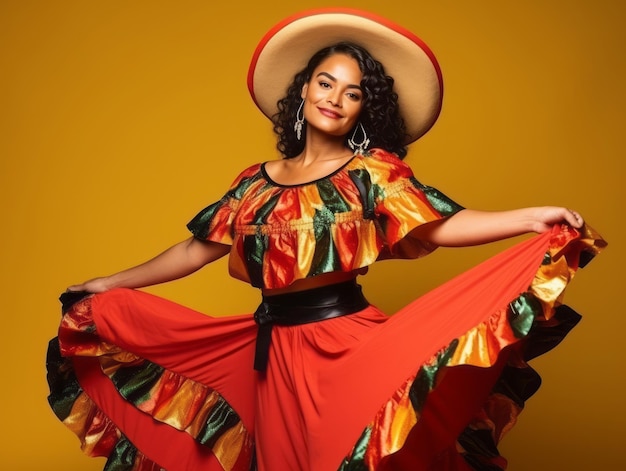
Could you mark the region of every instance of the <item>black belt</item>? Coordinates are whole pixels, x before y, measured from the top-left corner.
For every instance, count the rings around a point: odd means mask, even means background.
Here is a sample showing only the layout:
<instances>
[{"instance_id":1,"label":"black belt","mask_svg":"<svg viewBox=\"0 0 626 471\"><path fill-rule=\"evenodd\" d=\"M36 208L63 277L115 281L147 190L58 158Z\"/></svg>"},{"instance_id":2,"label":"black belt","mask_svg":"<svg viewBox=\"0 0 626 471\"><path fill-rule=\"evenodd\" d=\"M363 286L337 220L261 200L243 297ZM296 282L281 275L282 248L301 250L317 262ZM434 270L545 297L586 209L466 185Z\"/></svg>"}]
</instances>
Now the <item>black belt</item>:
<instances>
[{"instance_id":1,"label":"black belt","mask_svg":"<svg viewBox=\"0 0 626 471\"><path fill-rule=\"evenodd\" d=\"M354 280L298 292L269 296L263 296L263 300L254 314L254 320L259 325L256 343L254 369L258 371L265 371L267 364L272 329L273 325L292 326L320 321L354 313L365 309L369 304L362 293L360 285Z\"/></svg>"}]
</instances>

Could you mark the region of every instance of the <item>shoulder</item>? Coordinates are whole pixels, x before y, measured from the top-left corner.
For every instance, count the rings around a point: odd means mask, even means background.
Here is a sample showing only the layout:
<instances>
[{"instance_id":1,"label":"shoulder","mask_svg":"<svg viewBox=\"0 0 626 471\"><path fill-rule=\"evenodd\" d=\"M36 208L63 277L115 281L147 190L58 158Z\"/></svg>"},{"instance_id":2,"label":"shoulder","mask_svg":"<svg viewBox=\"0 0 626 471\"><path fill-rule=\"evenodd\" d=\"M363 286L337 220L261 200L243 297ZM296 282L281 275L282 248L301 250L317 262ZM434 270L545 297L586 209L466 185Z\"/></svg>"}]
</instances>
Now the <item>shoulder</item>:
<instances>
[{"instance_id":1,"label":"shoulder","mask_svg":"<svg viewBox=\"0 0 626 471\"><path fill-rule=\"evenodd\" d=\"M407 164L396 154L380 148L374 148L361 155L362 164L371 176L373 181L393 181L406 178L413 178L413 172L411 167Z\"/></svg>"},{"instance_id":2,"label":"shoulder","mask_svg":"<svg viewBox=\"0 0 626 471\"><path fill-rule=\"evenodd\" d=\"M237 180L241 180L246 179L252 177L261 173L261 168L262 170L263 163L256 163L252 165L251 165L240 172L236 179Z\"/></svg>"},{"instance_id":3,"label":"shoulder","mask_svg":"<svg viewBox=\"0 0 626 471\"><path fill-rule=\"evenodd\" d=\"M256 180L262 173L262 163L256 163L244 169L238 174L231 184L231 189L235 188L252 180Z\"/></svg>"}]
</instances>

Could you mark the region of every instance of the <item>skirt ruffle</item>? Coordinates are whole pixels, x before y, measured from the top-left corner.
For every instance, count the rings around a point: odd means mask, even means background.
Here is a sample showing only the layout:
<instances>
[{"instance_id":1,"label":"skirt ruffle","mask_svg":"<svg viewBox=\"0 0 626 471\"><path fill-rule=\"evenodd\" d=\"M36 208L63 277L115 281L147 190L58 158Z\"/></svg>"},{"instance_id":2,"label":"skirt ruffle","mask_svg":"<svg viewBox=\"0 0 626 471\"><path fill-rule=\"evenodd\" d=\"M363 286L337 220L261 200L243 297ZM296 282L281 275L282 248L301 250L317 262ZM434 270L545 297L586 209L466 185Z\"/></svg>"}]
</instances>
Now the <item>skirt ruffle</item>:
<instances>
[{"instance_id":1,"label":"skirt ruffle","mask_svg":"<svg viewBox=\"0 0 626 471\"><path fill-rule=\"evenodd\" d=\"M582 233L566 226L555 228L546 240L548 248L527 289L476 325L450 341L426 362L399 388L367 427L351 453L344 461L341 470L362 469L391 470L403 469L436 470L468 470L491 471L504 470L508 462L498 454L497 444L514 425L527 400L540 388L541 377L527 362L557 346L582 317L562 302L565 289L577 270L587 264L607 244L591 228L585 227ZM431 309L446 295L456 295L459 288L464 289L463 302L470 303L498 286L497 279L504 272L485 267L490 264L498 266L504 253L466 273L421 298L405 309L418 310L422 304ZM454 308L460 315L448 310L449 320L463 316L472 303L464 308L462 303ZM477 277L483 288L476 290L473 281L481 270L484 274ZM493 285L482 276L493 277ZM445 315L441 310L434 309L437 315ZM476 291L472 297L464 296L471 291ZM523 257L524 250L514 258Z\"/></svg>"},{"instance_id":2,"label":"skirt ruffle","mask_svg":"<svg viewBox=\"0 0 626 471\"><path fill-rule=\"evenodd\" d=\"M556 347L581 317L562 303L563 291L575 273L607 244L588 227L581 232L564 225L515 246L432 291L388 318L373 307L360 313L311 325L274 328L267 375L252 371L256 327L251 315L213 318L143 292L122 289L85 297L65 308L58 336L50 342L48 357L49 402L57 416L80 438L84 452L92 456L108 456L106 471L191 470L242 470L258 469L373 470L502 470L507 466L496 447L501 438L513 426L526 401L539 387L540 378L527 361Z\"/></svg>"},{"instance_id":3,"label":"skirt ruffle","mask_svg":"<svg viewBox=\"0 0 626 471\"><path fill-rule=\"evenodd\" d=\"M234 366L240 366L247 350L253 346L255 325L250 316L238 316L226 319L213 319L156 297L130 290L113 290L105 296L88 296L69 306L62 319L58 336L49 343L48 362L49 402L58 418L77 434L87 455L108 457L106 471L148 471L166 469L249 470L253 461L253 439L239 415L224 397L214 389L205 385L202 378L192 379L191 373L205 362L218 364L220 355L229 356ZM121 339L117 345L100 337L101 330L105 330L106 321L100 321L100 328L96 327L94 312L110 313L113 305L119 318L128 318L123 322L115 322L117 331L108 337ZM230 378L231 388L247 388L248 392L234 398L235 404L240 405L242 395L247 403L239 408L248 414L253 406L248 399L254 387L252 375L239 374L240 381ZM215 346L213 358L203 356L198 344L207 342L195 328L212 321L212 341ZM138 306L143 310L143 318L131 319ZM151 316L155 309L167 312L160 323L158 314ZM143 358L130 351L142 351ZM213 384L220 384L220 380L213 378ZM228 381L228 372L221 376Z\"/></svg>"}]
</instances>

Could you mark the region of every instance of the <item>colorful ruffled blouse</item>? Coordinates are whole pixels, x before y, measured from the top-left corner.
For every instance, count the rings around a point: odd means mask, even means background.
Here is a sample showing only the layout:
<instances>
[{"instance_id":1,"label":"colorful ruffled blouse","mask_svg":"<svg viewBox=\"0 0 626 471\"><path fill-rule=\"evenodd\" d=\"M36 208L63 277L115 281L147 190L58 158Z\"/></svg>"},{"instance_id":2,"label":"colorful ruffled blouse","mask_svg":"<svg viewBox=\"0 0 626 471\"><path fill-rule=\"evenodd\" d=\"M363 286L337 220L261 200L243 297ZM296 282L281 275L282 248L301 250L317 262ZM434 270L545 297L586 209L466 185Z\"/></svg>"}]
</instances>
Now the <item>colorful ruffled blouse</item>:
<instances>
[{"instance_id":1,"label":"colorful ruffled blouse","mask_svg":"<svg viewBox=\"0 0 626 471\"><path fill-rule=\"evenodd\" d=\"M463 208L435 189L417 182L410 168L394 154L378 149L362 154L357 154L343 166L328 176L311 182L295 185L282 185L275 182L265 173L265 164L255 164L240 174L223 197L203 210L186 225L196 238L232 245L229 261L230 274L257 287L271 289L286 287L297 280L337 271L349 271L368 266L377 260L391 258L417 258L434 250L436 246L406 235L419 225L451 215Z\"/></svg>"}]
</instances>

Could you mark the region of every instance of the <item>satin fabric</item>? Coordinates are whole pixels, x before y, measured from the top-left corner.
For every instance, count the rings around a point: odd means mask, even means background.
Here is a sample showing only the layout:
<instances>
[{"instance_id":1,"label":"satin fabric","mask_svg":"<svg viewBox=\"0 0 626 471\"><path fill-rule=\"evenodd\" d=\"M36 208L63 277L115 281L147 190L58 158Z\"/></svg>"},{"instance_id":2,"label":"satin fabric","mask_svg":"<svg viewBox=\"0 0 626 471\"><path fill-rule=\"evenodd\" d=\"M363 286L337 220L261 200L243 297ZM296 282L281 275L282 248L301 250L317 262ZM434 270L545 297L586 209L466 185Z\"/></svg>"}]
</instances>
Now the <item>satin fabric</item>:
<instances>
[{"instance_id":1,"label":"satin fabric","mask_svg":"<svg viewBox=\"0 0 626 471\"><path fill-rule=\"evenodd\" d=\"M86 447L106 455L116 446L112 438L123 434L140 452L141 459L133 461L134 470L148 470L153 462L170 471L209 470L244 470L254 466L252 443L256 448L256 460L260 471L297 470L377 469L446 470L489 469L469 466L458 440L464 428L482 418L487 404L493 404L493 387L508 363L520 368L520 349L534 333L507 310L533 288L540 300L529 324L550 324L564 288L581 261L581 254L595 254L605 243L592 233L582 235L568 227L557 227L552 231L525 241L439 287L389 317L373 306L354 314L317 323L274 327L266 374L252 370L256 329L252 315L213 318L140 291L117 290L93 296L76 304L66 315L59 337L62 353L68 360L63 369L74 367L82 390L95 405L88 414L98 417L97 425L110 421L115 434L94 434L85 439ZM239 419L203 446L188 421L182 420L189 406L189 393L171 395L182 400L161 417L153 406L159 399L148 392L132 406L106 374L111 363L128 360L126 351L163 367L172 377L187 380L219 395ZM406 407L408 386L415 383L417 371L432 371L434 380L425 392L426 401L412 411ZM90 427L87 419L80 425L71 413L64 420L80 434ZM504 461L491 456L488 465ZM455 354L438 363L450 350Z\"/></svg>"},{"instance_id":2,"label":"satin fabric","mask_svg":"<svg viewBox=\"0 0 626 471\"><path fill-rule=\"evenodd\" d=\"M431 252L436 246L414 239L402 241L410 231L419 225L452 215L463 208L440 192L417 181L409 167L395 155L380 149L373 149L364 154L357 154L343 166L328 176L309 183L285 186L272 181L264 170L264 164L256 164L243 171L235 180L223 198L203 210L187 225L196 238L232 245L229 260L230 274L259 288L283 288L300 279L336 271L349 271L368 266L382 258L417 258Z\"/></svg>"}]
</instances>

